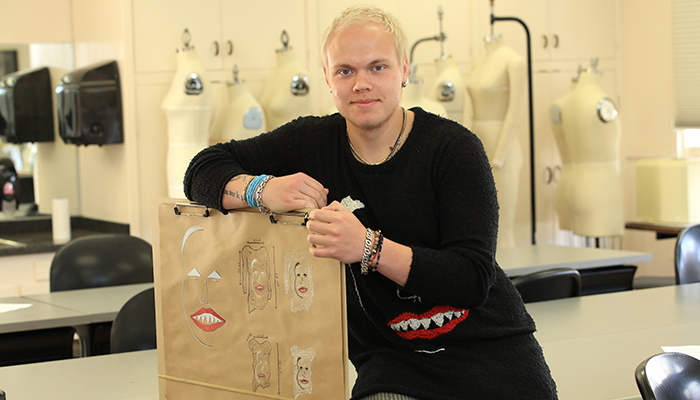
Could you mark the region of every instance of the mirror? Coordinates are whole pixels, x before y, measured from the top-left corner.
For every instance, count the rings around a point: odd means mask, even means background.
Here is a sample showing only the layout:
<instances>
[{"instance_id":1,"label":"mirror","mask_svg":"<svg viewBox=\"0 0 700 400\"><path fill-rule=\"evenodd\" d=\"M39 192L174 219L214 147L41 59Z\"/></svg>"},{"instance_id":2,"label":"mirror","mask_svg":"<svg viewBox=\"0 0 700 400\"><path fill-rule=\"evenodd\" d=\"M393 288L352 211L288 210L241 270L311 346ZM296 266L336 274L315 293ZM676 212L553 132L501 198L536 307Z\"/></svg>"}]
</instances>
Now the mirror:
<instances>
[{"instance_id":1,"label":"mirror","mask_svg":"<svg viewBox=\"0 0 700 400\"><path fill-rule=\"evenodd\" d=\"M71 205L71 215L79 215L79 203L77 157L77 146L66 145L55 131L55 142L11 144L5 143L0 137L0 158L8 158L13 161L23 194L19 194L21 201L17 210L0 212L0 219L19 218L38 214L51 214L51 199L56 198L68 198ZM49 67L52 85L54 89L62 76L75 68L73 43L0 43L0 78L12 72L43 67ZM57 126L54 97L54 125ZM27 202L27 194L34 198L34 202Z\"/></svg>"}]
</instances>

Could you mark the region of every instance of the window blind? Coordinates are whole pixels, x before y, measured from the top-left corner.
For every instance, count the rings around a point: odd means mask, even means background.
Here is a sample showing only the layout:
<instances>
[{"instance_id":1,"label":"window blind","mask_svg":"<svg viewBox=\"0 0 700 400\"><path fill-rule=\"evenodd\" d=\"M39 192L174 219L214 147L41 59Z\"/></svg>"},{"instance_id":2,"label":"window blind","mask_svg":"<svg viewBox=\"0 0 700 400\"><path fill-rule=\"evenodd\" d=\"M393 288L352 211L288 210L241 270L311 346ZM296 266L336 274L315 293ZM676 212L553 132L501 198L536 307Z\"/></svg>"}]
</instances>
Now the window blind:
<instances>
[{"instance_id":1,"label":"window blind","mask_svg":"<svg viewBox=\"0 0 700 400\"><path fill-rule=\"evenodd\" d=\"M676 127L700 127L700 0L675 0L674 5L674 41L675 75L676 109Z\"/></svg>"}]
</instances>

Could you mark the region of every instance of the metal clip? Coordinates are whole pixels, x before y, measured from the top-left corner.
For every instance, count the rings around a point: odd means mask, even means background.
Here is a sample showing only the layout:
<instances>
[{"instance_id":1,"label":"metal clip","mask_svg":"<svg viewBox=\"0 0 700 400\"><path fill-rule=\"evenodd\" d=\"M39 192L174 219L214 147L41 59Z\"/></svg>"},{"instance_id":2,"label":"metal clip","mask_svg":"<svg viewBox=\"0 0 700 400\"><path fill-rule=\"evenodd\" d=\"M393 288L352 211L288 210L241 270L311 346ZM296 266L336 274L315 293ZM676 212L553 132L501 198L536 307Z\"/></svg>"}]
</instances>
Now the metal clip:
<instances>
[{"instance_id":1,"label":"metal clip","mask_svg":"<svg viewBox=\"0 0 700 400\"><path fill-rule=\"evenodd\" d=\"M302 226L306 226L309 219L309 214L305 212L295 212L281 213L271 212L269 216L271 223L275 224L298 225ZM292 222L276 219L276 216L288 217L303 218L303 222Z\"/></svg>"},{"instance_id":2,"label":"metal clip","mask_svg":"<svg viewBox=\"0 0 700 400\"><path fill-rule=\"evenodd\" d=\"M194 203L176 203L174 207L174 213L177 215L191 216L210 217L209 209L205 206ZM201 208L205 209L202 214L190 213L186 213L179 210L178 207Z\"/></svg>"}]
</instances>

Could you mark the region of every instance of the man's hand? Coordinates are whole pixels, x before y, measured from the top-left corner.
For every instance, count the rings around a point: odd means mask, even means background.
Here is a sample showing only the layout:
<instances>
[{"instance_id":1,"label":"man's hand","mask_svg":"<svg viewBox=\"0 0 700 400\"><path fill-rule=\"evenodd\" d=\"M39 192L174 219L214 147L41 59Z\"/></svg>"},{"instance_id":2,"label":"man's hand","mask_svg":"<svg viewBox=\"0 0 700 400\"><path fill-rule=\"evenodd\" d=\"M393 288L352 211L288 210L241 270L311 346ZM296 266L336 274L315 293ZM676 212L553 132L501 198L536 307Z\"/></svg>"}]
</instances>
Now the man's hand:
<instances>
[{"instance_id":1,"label":"man's hand","mask_svg":"<svg viewBox=\"0 0 700 400\"><path fill-rule=\"evenodd\" d=\"M361 261L365 245L366 229L353 213L335 200L328 206L310 212L307 227L311 233L308 236L308 240L311 244L309 251L313 256L323 258L333 258L344 263L352 263Z\"/></svg>"},{"instance_id":2,"label":"man's hand","mask_svg":"<svg viewBox=\"0 0 700 400\"><path fill-rule=\"evenodd\" d=\"M296 210L309 209L318 209L326 206L328 190L319 182L304 173L295 173L297 174L273 178L268 181L262 193L262 201L265 206L272 211L277 212L288 212Z\"/></svg>"}]
</instances>

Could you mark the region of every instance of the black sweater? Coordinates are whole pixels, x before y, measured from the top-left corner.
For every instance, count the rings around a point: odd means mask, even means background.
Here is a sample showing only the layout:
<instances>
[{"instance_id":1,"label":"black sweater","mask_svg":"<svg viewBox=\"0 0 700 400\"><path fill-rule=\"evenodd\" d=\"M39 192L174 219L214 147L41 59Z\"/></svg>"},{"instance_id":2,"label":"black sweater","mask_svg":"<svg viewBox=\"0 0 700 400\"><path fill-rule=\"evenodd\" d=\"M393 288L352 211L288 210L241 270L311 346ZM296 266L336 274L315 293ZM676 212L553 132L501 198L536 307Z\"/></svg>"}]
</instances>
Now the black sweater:
<instances>
[{"instance_id":1,"label":"black sweater","mask_svg":"<svg viewBox=\"0 0 700 400\"><path fill-rule=\"evenodd\" d=\"M346 266L350 358L359 373L352 398L359 398L378 391L401 393L424 399L497 398L544 399L556 398L554 386L540 348L532 335L535 327L516 290L495 261L498 213L497 196L488 160L478 138L459 124L414 107L415 119L410 134L398 153L387 162L374 166L362 164L353 157L346 135L345 120L339 115L300 118L273 131L251 139L212 146L194 157L185 176L185 193L189 199L223 211L221 201L225 185L232 177L242 173L282 176L304 171L329 189L329 201L346 199L364 205L353 212L366 227L381 230L387 238L412 248L413 258L407 282L403 289L377 272L361 276L358 264Z\"/></svg>"}]
</instances>

